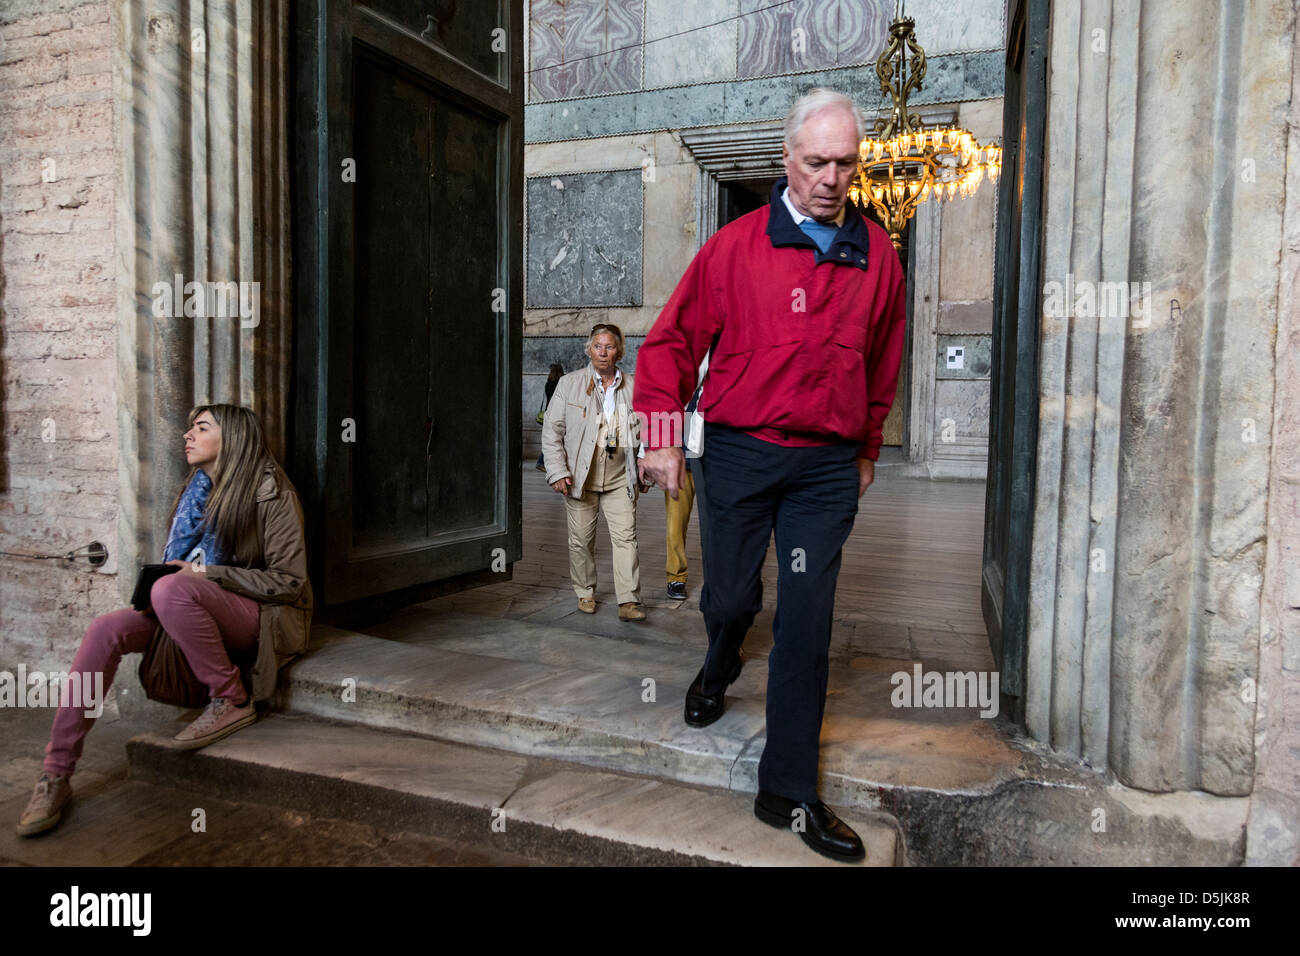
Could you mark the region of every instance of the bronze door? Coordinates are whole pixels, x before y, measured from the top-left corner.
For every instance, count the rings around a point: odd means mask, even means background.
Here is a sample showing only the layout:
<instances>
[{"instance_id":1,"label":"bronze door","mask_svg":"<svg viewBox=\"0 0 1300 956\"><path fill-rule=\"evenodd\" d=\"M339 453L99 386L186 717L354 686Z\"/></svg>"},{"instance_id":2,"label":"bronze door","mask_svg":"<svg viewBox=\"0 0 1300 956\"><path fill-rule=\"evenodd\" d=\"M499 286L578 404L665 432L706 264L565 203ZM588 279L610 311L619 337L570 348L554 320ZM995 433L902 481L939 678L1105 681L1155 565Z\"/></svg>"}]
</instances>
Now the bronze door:
<instances>
[{"instance_id":1,"label":"bronze door","mask_svg":"<svg viewBox=\"0 0 1300 956\"><path fill-rule=\"evenodd\" d=\"M522 331L522 12L518 4L496 1L313 0L295 5L295 158L296 472L312 517L312 560L326 605L486 570L502 570L521 555L520 430Z\"/></svg>"}]
</instances>

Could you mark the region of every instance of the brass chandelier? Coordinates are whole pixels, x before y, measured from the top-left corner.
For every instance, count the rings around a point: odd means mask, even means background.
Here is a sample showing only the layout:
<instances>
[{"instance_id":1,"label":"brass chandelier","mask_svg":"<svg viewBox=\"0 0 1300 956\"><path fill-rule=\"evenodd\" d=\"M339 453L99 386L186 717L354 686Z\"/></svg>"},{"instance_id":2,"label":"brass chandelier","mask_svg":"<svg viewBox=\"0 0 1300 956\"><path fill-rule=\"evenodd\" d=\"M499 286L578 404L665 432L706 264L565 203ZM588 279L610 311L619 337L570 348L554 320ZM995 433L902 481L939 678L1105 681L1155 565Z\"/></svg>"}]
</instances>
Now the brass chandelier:
<instances>
[{"instance_id":1,"label":"brass chandelier","mask_svg":"<svg viewBox=\"0 0 1300 956\"><path fill-rule=\"evenodd\" d=\"M875 120L874 135L865 136L859 146L858 168L848 198L857 205L871 204L898 250L902 247L901 233L918 205L933 196L937 202L974 196L985 175L996 185L1001 171L1002 150L999 146L978 144L970 131L957 127L925 127L917 114L908 112L908 94L920 89L926 72L926 54L914 37L914 19L899 14L889 29L890 38L875 65L882 92L891 96L893 106L889 117Z\"/></svg>"}]
</instances>

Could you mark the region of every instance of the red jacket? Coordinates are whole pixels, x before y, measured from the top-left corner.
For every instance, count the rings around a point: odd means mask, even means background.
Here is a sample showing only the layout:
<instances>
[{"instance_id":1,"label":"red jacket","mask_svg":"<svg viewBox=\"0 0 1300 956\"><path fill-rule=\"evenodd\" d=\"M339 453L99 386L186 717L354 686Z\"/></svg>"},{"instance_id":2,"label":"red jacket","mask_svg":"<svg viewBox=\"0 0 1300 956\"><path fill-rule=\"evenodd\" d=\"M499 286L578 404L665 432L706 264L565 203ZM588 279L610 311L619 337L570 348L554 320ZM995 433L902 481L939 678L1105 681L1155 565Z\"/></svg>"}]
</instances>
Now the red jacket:
<instances>
[{"instance_id":1,"label":"red jacket","mask_svg":"<svg viewBox=\"0 0 1300 956\"><path fill-rule=\"evenodd\" d=\"M784 179L773 188L773 202L719 229L694 258L637 354L633 406L650 424L642 430L650 448L681 443L681 436L656 427L656 422L678 421L695 387L697 370L706 352L713 346L699 409L707 421L743 430L756 437L783 446L825 445L845 441L859 442L858 457L878 458L883 424L895 396L906 325L905 282L898 256L885 230L850 209L825 255L793 221L781 198Z\"/></svg>"}]
</instances>

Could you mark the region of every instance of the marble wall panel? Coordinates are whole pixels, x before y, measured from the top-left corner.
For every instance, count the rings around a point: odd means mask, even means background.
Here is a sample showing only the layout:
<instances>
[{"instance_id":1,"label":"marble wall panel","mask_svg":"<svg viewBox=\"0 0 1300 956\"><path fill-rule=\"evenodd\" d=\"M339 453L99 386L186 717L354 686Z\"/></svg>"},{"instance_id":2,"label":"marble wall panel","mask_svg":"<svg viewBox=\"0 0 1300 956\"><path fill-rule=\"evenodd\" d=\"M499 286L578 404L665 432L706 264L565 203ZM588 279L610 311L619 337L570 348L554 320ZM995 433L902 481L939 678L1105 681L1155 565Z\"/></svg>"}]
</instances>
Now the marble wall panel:
<instances>
[{"instance_id":1,"label":"marble wall panel","mask_svg":"<svg viewBox=\"0 0 1300 956\"><path fill-rule=\"evenodd\" d=\"M675 130L737 122L755 122L783 118L794 98L815 86L825 86L847 93L862 109L875 112L887 106L873 71L867 66L855 66L760 80L722 81L644 90L633 93L561 101L529 103L525 109L525 139L530 143L648 131ZM1002 51L930 57L925 86L909 99L913 107L1002 97ZM789 98L776 95L789 85ZM968 83L968 77L979 81L975 87Z\"/></svg>"},{"instance_id":2,"label":"marble wall panel","mask_svg":"<svg viewBox=\"0 0 1300 956\"><path fill-rule=\"evenodd\" d=\"M971 98L988 98L1002 95L1005 77L1005 65L997 58L990 57L982 53L966 53L961 58L963 65L963 84Z\"/></svg>"},{"instance_id":3,"label":"marble wall panel","mask_svg":"<svg viewBox=\"0 0 1300 956\"><path fill-rule=\"evenodd\" d=\"M646 0L645 83L646 88L677 86L735 77L739 0L693 0L689 4L677 0Z\"/></svg>"},{"instance_id":4,"label":"marble wall panel","mask_svg":"<svg viewBox=\"0 0 1300 956\"><path fill-rule=\"evenodd\" d=\"M772 75L869 62L875 59L884 45L893 8L891 0L799 0L776 7L767 0L741 0L738 45L738 75L744 77Z\"/></svg>"},{"instance_id":5,"label":"marble wall panel","mask_svg":"<svg viewBox=\"0 0 1300 956\"><path fill-rule=\"evenodd\" d=\"M949 335L945 334L936 336L936 379L967 380L989 378L991 367L991 335ZM963 348L962 361L962 369L948 369L947 358L949 348Z\"/></svg>"},{"instance_id":6,"label":"marble wall panel","mask_svg":"<svg viewBox=\"0 0 1300 956\"><path fill-rule=\"evenodd\" d=\"M838 42L835 13L836 2L827 3L816 0L798 0L782 6L774 6L766 0L741 0L738 33L738 56L737 75L743 77L765 76L835 66Z\"/></svg>"},{"instance_id":7,"label":"marble wall panel","mask_svg":"<svg viewBox=\"0 0 1300 956\"><path fill-rule=\"evenodd\" d=\"M935 440L937 445L944 441L947 434L957 439L987 438L990 412L990 384L988 380L959 381L955 380L942 380L935 383ZM945 421L950 421L954 424L951 430L946 430Z\"/></svg>"},{"instance_id":8,"label":"marble wall panel","mask_svg":"<svg viewBox=\"0 0 1300 956\"><path fill-rule=\"evenodd\" d=\"M700 175L694 163L658 165L654 180L645 184L646 214L644 228L643 301L644 306L659 308L666 304L696 252L695 232L697 227L695 197Z\"/></svg>"},{"instance_id":9,"label":"marble wall panel","mask_svg":"<svg viewBox=\"0 0 1300 956\"><path fill-rule=\"evenodd\" d=\"M859 108L869 113L885 109L888 100L880 90L879 82L873 70L867 67L858 67L795 75L790 78L792 83L792 100L817 87L834 89L850 97Z\"/></svg>"},{"instance_id":10,"label":"marble wall panel","mask_svg":"<svg viewBox=\"0 0 1300 956\"><path fill-rule=\"evenodd\" d=\"M638 169L528 179L527 186L527 305L531 307L640 305L642 296L642 172Z\"/></svg>"},{"instance_id":11,"label":"marble wall panel","mask_svg":"<svg viewBox=\"0 0 1300 956\"><path fill-rule=\"evenodd\" d=\"M606 321L616 324L628 335L644 335L651 329L661 310L661 306L644 304L640 306L603 308L597 307L556 310L541 308L524 308L524 336L567 335L586 334L591 326L597 322Z\"/></svg>"},{"instance_id":12,"label":"marble wall panel","mask_svg":"<svg viewBox=\"0 0 1300 956\"><path fill-rule=\"evenodd\" d=\"M942 302L939 307L936 330L941 333L991 333L993 315L991 299L974 302Z\"/></svg>"},{"instance_id":13,"label":"marble wall panel","mask_svg":"<svg viewBox=\"0 0 1300 956\"><path fill-rule=\"evenodd\" d=\"M529 0L529 98L533 101L635 90L641 86L643 0Z\"/></svg>"},{"instance_id":14,"label":"marble wall panel","mask_svg":"<svg viewBox=\"0 0 1300 956\"><path fill-rule=\"evenodd\" d=\"M615 136L583 140L569 140L525 146L525 176L534 177L552 173L568 173L607 169L625 169L642 165L649 157L657 164L673 161L676 152L665 158L657 155L657 145L662 134L644 133L632 135Z\"/></svg>"},{"instance_id":15,"label":"marble wall panel","mask_svg":"<svg viewBox=\"0 0 1300 956\"><path fill-rule=\"evenodd\" d=\"M835 63L841 66L863 63L872 63L884 48L888 34L888 26L893 14L893 4L886 0L839 0L834 5L836 20L837 50Z\"/></svg>"},{"instance_id":16,"label":"marble wall panel","mask_svg":"<svg viewBox=\"0 0 1300 956\"><path fill-rule=\"evenodd\" d=\"M964 102L959 105L959 122L964 128L972 132L980 143L1001 142L1003 131L1003 100L1001 94L1002 77L998 79L999 88L998 95L992 99ZM972 55L969 59L978 61L980 57Z\"/></svg>"},{"instance_id":17,"label":"marble wall panel","mask_svg":"<svg viewBox=\"0 0 1300 956\"><path fill-rule=\"evenodd\" d=\"M729 83L724 86L724 123L743 123L752 121L755 116L784 115L795 98L793 77L768 77Z\"/></svg>"},{"instance_id":18,"label":"marble wall panel","mask_svg":"<svg viewBox=\"0 0 1300 956\"><path fill-rule=\"evenodd\" d=\"M916 21L916 38L928 55L966 51L980 51L1004 48L1005 41L1005 0L908 0L906 14ZM890 2L890 16L894 6Z\"/></svg>"},{"instance_id":19,"label":"marble wall panel","mask_svg":"<svg viewBox=\"0 0 1300 956\"><path fill-rule=\"evenodd\" d=\"M996 187L985 180L980 186L975 196L967 199L958 198L944 203L942 211L942 240L940 273L940 293L942 301L973 301L992 300Z\"/></svg>"},{"instance_id":20,"label":"marble wall panel","mask_svg":"<svg viewBox=\"0 0 1300 956\"><path fill-rule=\"evenodd\" d=\"M927 71L921 90L909 95L909 104L928 102L956 102L967 98L966 89L966 71L968 67L966 55L931 56L927 50Z\"/></svg>"},{"instance_id":21,"label":"marble wall panel","mask_svg":"<svg viewBox=\"0 0 1300 956\"><path fill-rule=\"evenodd\" d=\"M636 114L639 102L638 94L617 94L608 96L585 98L547 104L546 121L549 126L548 135L539 138L550 140L576 139L634 132L637 128ZM526 117L526 130L530 120Z\"/></svg>"},{"instance_id":22,"label":"marble wall panel","mask_svg":"<svg viewBox=\"0 0 1300 956\"><path fill-rule=\"evenodd\" d=\"M635 128L641 130L675 129L722 124L725 117L725 95L731 84L712 83L644 92L637 96Z\"/></svg>"}]
</instances>

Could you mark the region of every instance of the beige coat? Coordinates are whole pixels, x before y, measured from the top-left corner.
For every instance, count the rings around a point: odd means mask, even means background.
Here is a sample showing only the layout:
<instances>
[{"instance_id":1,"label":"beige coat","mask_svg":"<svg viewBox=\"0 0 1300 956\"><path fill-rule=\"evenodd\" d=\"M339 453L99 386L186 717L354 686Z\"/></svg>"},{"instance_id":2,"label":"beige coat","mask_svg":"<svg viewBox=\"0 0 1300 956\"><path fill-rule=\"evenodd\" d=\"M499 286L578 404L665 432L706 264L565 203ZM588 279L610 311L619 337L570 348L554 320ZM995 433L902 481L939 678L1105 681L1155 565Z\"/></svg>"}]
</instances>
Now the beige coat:
<instances>
[{"instance_id":1,"label":"beige coat","mask_svg":"<svg viewBox=\"0 0 1300 956\"><path fill-rule=\"evenodd\" d=\"M565 477L572 477L571 497L580 498L596 451L597 436L603 419L603 398L598 387L588 388L595 373L590 363L581 369L567 374L560 378L546 411L542 432L542 445L546 467L546 481L551 484ZM619 444L626 452L628 497L635 502L638 496L636 467L640 430L632 412L633 376L624 371L616 394L617 415L620 426Z\"/></svg>"},{"instance_id":2,"label":"beige coat","mask_svg":"<svg viewBox=\"0 0 1300 956\"><path fill-rule=\"evenodd\" d=\"M209 565L205 570L206 577L228 590L260 602L260 633L256 660L252 672L252 695L254 700L266 700L274 694L279 668L293 656L306 650L314 599L307 568L302 508L294 488L287 481L280 483L273 468L266 466L257 495L257 535L239 542L237 550L242 559L242 567Z\"/></svg>"}]
</instances>

